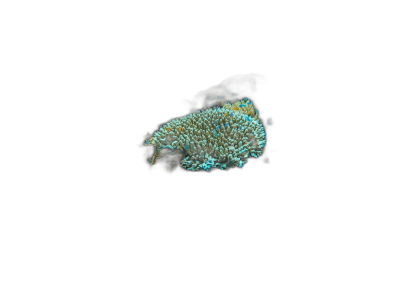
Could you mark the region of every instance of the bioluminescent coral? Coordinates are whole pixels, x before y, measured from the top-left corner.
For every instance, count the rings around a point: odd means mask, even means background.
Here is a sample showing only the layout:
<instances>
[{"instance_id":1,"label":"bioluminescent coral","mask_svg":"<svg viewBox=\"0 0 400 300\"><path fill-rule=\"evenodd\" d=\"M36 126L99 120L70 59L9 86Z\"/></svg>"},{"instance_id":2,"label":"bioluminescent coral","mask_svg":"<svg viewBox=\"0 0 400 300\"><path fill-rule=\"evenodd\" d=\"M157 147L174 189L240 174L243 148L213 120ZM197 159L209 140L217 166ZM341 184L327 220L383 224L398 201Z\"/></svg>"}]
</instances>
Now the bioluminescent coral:
<instances>
[{"instance_id":1,"label":"bioluminescent coral","mask_svg":"<svg viewBox=\"0 0 400 300\"><path fill-rule=\"evenodd\" d=\"M159 130L155 131L152 136L145 141L145 145L153 145L155 149L154 155L147 161L152 165L158 157L162 156L161 150L167 148L173 151L180 151L184 154L180 164L184 169L195 171L203 169L208 171L212 168L224 169L236 166L241 167L246 163L249 156L256 157L261 155L266 142L265 130L261 122L258 118L258 111L254 109L250 99L244 98L233 103L225 102L222 107L218 106L198 111L183 117L174 119L169 122L162 125Z\"/></svg>"}]
</instances>

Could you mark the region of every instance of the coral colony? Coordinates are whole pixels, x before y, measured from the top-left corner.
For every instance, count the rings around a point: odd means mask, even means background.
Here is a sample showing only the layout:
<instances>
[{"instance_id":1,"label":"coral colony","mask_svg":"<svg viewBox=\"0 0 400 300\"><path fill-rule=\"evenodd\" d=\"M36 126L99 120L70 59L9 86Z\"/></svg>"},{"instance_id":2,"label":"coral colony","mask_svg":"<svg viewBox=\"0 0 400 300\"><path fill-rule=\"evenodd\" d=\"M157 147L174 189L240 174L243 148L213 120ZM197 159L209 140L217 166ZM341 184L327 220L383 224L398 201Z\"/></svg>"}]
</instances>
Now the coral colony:
<instances>
[{"instance_id":1,"label":"coral colony","mask_svg":"<svg viewBox=\"0 0 400 300\"><path fill-rule=\"evenodd\" d=\"M162 157L161 150L168 148L173 151L180 151L184 154L180 165L185 169L195 171L204 169L208 171L212 168L224 169L236 166L241 167L246 163L249 156L256 157L260 156L266 143L266 137L264 128L261 122L258 118L258 111L254 109L250 99L244 98L241 100L237 101L232 104L228 102L222 103L222 107L218 106L199 111L183 117L174 119L167 123L161 126L159 130L155 131L151 137L145 141L145 145L153 145L155 149L154 155L147 161L153 165L157 157Z\"/></svg>"}]
</instances>

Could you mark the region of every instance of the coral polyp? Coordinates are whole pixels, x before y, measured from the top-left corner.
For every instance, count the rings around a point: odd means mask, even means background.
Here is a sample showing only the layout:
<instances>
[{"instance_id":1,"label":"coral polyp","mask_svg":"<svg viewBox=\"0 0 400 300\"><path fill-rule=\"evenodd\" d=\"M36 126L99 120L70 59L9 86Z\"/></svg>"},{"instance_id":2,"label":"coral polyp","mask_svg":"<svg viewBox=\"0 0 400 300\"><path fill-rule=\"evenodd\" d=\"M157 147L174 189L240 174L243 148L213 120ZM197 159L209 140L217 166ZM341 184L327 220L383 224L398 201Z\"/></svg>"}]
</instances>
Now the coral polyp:
<instances>
[{"instance_id":1,"label":"coral polyp","mask_svg":"<svg viewBox=\"0 0 400 300\"><path fill-rule=\"evenodd\" d=\"M160 151L167 148L173 151L180 151L184 154L180 165L185 169L193 171L202 170L208 171L212 168L224 169L235 166L242 167L247 161L247 157L257 157L261 155L266 142L266 136L264 128L261 122L258 118L258 111L254 109L250 99L244 98L233 103L225 102L222 107L218 106L198 111L183 117L174 119L169 122L164 124L149 138L145 141L145 145L154 146L155 150L153 156L148 160L150 164L154 164L155 160L160 156Z\"/></svg>"}]
</instances>

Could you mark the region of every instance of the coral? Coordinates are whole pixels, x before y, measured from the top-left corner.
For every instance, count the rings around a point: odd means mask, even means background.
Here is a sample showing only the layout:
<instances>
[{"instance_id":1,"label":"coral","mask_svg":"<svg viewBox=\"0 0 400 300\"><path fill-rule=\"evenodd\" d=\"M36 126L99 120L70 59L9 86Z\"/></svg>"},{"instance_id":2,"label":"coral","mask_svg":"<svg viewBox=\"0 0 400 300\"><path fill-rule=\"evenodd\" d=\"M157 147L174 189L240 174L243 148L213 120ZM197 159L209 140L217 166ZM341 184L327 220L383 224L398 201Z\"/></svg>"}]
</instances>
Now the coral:
<instances>
[{"instance_id":1,"label":"coral","mask_svg":"<svg viewBox=\"0 0 400 300\"><path fill-rule=\"evenodd\" d=\"M209 171L212 168L224 169L235 166L242 167L247 161L248 156L257 157L261 155L266 142L264 127L258 118L258 111L255 110L250 100L245 98L233 103L225 102L222 107L216 106L212 108L201 110L186 116L174 119L167 123L161 126L159 130L155 131L151 137L145 141L145 145L153 145L155 148L155 154L148 160L152 165L159 156L159 151L165 148L168 148L174 151L182 151L184 157L181 162L181 166L185 169L195 171L202 169Z\"/></svg>"},{"instance_id":2,"label":"coral","mask_svg":"<svg viewBox=\"0 0 400 300\"><path fill-rule=\"evenodd\" d=\"M224 103L223 106L224 109L232 110L236 112L237 113L241 113L252 117L258 120L257 115L258 115L258 111L254 109L253 105L252 105L251 101L246 98L243 99L236 102L232 104L228 102Z\"/></svg>"}]
</instances>

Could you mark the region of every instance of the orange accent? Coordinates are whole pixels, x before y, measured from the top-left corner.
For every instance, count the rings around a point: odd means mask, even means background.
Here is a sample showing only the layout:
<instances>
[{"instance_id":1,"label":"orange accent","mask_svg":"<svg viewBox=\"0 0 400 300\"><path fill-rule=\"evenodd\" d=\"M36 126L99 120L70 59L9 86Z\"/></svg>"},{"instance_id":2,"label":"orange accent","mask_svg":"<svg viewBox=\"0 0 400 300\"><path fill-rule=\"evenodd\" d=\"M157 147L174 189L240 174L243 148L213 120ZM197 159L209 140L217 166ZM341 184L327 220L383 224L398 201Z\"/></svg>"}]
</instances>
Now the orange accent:
<instances>
[{"instance_id":1,"label":"orange accent","mask_svg":"<svg viewBox=\"0 0 400 300\"><path fill-rule=\"evenodd\" d=\"M228 116L228 113L225 113L225 116Z\"/></svg>"},{"instance_id":2,"label":"orange accent","mask_svg":"<svg viewBox=\"0 0 400 300\"><path fill-rule=\"evenodd\" d=\"M179 133L182 129L182 127L179 127L178 129Z\"/></svg>"},{"instance_id":3,"label":"orange accent","mask_svg":"<svg viewBox=\"0 0 400 300\"><path fill-rule=\"evenodd\" d=\"M170 127L168 127L167 130L168 133L170 131Z\"/></svg>"},{"instance_id":4,"label":"orange accent","mask_svg":"<svg viewBox=\"0 0 400 300\"><path fill-rule=\"evenodd\" d=\"M236 107L233 107L233 110L240 110Z\"/></svg>"}]
</instances>

